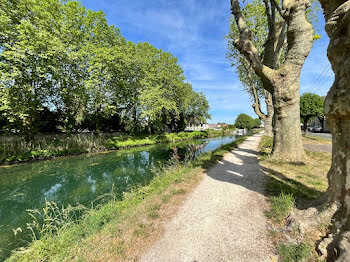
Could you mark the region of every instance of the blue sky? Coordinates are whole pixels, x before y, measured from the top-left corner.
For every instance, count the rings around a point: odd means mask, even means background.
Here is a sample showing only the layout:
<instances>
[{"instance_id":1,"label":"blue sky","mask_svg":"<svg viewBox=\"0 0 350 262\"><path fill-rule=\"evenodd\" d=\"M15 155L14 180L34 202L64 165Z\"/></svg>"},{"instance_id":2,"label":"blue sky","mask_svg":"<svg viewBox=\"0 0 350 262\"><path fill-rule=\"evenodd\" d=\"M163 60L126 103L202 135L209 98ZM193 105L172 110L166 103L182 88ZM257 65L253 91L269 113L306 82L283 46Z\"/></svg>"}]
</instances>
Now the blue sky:
<instances>
[{"instance_id":1,"label":"blue sky","mask_svg":"<svg viewBox=\"0 0 350 262\"><path fill-rule=\"evenodd\" d=\"M179 63L183 68L187 79L193 86L194 90L204 92L210 104L212 119L208 123L215 123L220 122L233 123L238 114L243 113L256 117L251 107L249 96L244 92L238 79L225 57L227 44L224 38L229 29L230 11L230 0L224 0L117 0L82 0L83 5L88 9L101 10L106 13L109 24L113 24L120 29L125 38L134 42L149 42L157 48L170 52L179 59ZM319 33L323 37L315 43L303 69L301 77L301 93L310 91L325 96L333 81L334 77L326 55L327 46L329 41L324 30L324 19L320 13ZM322 71L326 72L320 77Z\"/></svg>"}]
</instances>

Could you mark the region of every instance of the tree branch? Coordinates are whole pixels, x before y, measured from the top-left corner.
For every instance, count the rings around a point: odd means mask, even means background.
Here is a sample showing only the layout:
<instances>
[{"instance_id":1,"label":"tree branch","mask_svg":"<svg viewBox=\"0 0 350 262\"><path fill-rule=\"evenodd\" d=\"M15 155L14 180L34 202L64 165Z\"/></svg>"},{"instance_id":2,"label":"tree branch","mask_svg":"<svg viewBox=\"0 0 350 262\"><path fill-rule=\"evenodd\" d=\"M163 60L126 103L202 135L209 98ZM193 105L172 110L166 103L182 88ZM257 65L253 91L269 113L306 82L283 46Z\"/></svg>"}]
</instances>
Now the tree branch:
<instances>
[{"instance_id":1,"label":"tree branch","mask_svg":"<svg viewBox=\"0 0 350 262\"><path fill-rule=\"evenodd\" d=\"M270 0L271 2L275 7L278 11L281 17L284 19L284 15L283 15L281 7L277 4L276 0Z\"/></svg>"},{"instance_id":2,"label":"tree branch","mask_svg":"<svg viewBox=\"0 0 350 262\"><path fill-rule=\"evenodd\" d=\"M272 94L266 90L264 88L264 94L265 100L267 111L266 117L269 118L273 116L274 112L272 97Z\"/></svg>"},{"instance_id":3,"label":"tree branch","mask_svg":"<svg viewBox=\"0 0 350 262\"><path fill-rule=\"evenodd\" d=\"M262 121L265 122L267 116L261 111L261 106L260 101L255 84L251 86L251 91L253 95L254 101L254 102L252 106L255 112Z\"/></svg>"},{"instance_id":4,"label":"tree branch","mask_svg":"<svg viewBox=\"0 0 350 262\"><path fill-rule=\"evenodd\" d=\"M272 25L272 17L270 8L269 4L269 0L264 0L265 8L265 12L267 16L268 25L269 29Z\"/></svg>"},{"instance_id":5,"label":"tree branch","mask_svg":"<svg viewBox=\"0 0 350 262\"><path fill-rule=\"evenodd\" d=\"M296 75L300 72L303 65L311 49L313 42L313 29L311 23L307 21L305 13L310 4L309 0L300 0L296 1L292 0L285 0L283 4L283 8L285 16L285 19L288 25L287 33L288 49L285 61L281 67L278 71L283 74L288 71L293 70Z\"/></svg>"},{"instance_id":6,"label":"tree branch","mask_svg":"<svg viewBox=\"0 0 350 262\"><path fill-rule=\"evenodd\" d=\"M275 52L277 55L276 57L280 58L281 57L281 53L283 49L284 44L286 44L286 28L287 22L286 24L285 20L281 19L277 24L276 35L276 43ZM278 64L278 61L276 61L276 64Z\"/></svg>"},{"instance_id":7,"label":"tree branch","mask_svg":"<svg viewBox=\"0 0 350 262\"><path fill-rule=\"evenodd\" d=\"M272 81L273 77L276 72L272 69L264 65L261 60L259 53L252 40L253 38L253 33L248 29L246 21L241 11L238 0L231 0L231 10L233 15L234 15L238 30L239 30L239 37L233 41L234 46L238 49L241 54L245 56L256 73L259 76L263 79L270 81Z\"/></svg>"}]
</instances>

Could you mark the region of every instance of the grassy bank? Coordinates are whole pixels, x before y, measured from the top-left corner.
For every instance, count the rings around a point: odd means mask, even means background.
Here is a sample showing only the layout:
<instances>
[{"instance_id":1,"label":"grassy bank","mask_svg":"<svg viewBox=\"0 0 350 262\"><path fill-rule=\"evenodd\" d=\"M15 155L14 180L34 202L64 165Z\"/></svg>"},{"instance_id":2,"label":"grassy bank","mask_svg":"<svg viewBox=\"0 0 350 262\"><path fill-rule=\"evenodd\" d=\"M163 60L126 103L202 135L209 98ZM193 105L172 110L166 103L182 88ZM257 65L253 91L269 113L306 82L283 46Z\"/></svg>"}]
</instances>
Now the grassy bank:
<instances>
[{"instance_id":1,"label":"grassy bank","mask_svg":"<svg viewBox=\"0 0 350 262\"><path fill-rule=\"evenodd\" d=\"M0 143L0 164L10 164L22 162L39 160L62 156L73 155L119 149L161 143L174 142L179 141L228 135L233 131L225 131L207 130L205 131L184 132L174 133L167 133L159 135L154 135L148 136L144 135L134 136L127 135L107 136L88 134L64 136L43 136L38 138L31 142L27 142L23 140Z\"/></svg>"},{"instance_id":2,"label":"grassy bank","mask_svg":"<svg viewBox=\"0 0 350 262\"><path fill-rule=\"evenodd\" d=\"M302 236L297 232L293 232L292 236L287 237L285 233L281 229L285 226L287 217L294 208L302 208L309 202L320 197L326 190L328 186L327 179L327 173L331 164L331 154L318 152L306 151L308 158L304 164L288 162L270 159L268 156L272 148L272 139L267 137L263 137L260 143L260 164L263 170L269 178L266 185L266 191L270 196L269 198L271 209L266 215L271 220L274 229L270 231L273 240L277 247L278 252L282 261L290 262L295 261L320 261L318 255L315 250L315 246L318 239L311 235L306 235ZM331 143L329 141L312 137L304 137L302 142L318 144ZM297 241L289 242L289 237Z\"/></svg>"},{"instance_id":3,"label":"grassy bank","mask_svg":"<svg viewBox=\"0 0 350 262\"><path fill-rule=\"evenodd\" d=\"M241 137L234 142L223 146L214 151L202 155L191 162L185 163L178 163L176 156L166 165L154 171L156 176L148 185L136 188L131 188L129 192L123 193L123 200L118 200L111 194L107 196L107 201L103 204L91 209L79 208L79 212L85 213L78 219L73 218L74 208L58 209L51 203L47 203L47 207L42 212L45 223L31 224L37 240L32 242L27 248L20 250L13 254L7 261L119 261L123 260L130 261L136 261L141 253L155 241L162 232L162 223L174 214L186 196L200 180L202 172L213 165L227 153L247 138Z\"/></svg>"}]
</instances>

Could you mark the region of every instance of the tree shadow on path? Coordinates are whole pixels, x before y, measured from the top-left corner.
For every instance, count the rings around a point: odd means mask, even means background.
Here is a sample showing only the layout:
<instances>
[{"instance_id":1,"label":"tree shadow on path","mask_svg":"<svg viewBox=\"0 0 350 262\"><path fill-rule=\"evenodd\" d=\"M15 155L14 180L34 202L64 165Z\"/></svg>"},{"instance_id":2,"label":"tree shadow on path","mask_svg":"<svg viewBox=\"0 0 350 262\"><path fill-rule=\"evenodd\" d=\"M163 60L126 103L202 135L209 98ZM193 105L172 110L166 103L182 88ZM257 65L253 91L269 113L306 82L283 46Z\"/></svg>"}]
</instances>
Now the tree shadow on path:
<instances>
[{"instance_id":1,"label":"tree shadow on path","mask_svg":"<svg viewBox=\"0 0 350 262\"><path fill-rule=\"evenodd\" d=\"M258 160L259 152L255 150L240 147L228 153L235 157L233 158L229 157L230 161L223 159L216 164L215 168L211 168L207 170L206 174L213 179L228 183L236 184L250 190L266 196L273 196L278 195L282 192L293 195L298 201L298 198L303 199L312 199L317 198L324 193L312 188L311 188L295 180L289 178L282 173L272 169L261 166ZM299 206L297 201L298 208L304 208Z\"/></svg>"}]
</instances>

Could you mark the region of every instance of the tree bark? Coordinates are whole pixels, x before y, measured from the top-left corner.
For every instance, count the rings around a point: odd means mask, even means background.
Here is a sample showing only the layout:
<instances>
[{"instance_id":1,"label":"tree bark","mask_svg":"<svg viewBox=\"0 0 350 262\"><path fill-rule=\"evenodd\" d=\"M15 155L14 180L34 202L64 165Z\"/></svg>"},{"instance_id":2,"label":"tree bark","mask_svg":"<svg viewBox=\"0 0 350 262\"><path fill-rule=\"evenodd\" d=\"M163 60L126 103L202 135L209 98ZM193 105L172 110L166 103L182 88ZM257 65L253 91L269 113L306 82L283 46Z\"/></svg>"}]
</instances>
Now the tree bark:
<instances>
[{"instance_id":1,"label":"tree bark","mask_svg":"<svg viewBox=\"0 0 350 262\"><path fill-rule=\"evenodd\" d=\"M300 117L300 97L299 93L300 89L300 73L303 65L311 49L313 41L313 31L312 26L306 19L306 10L310 5L309 0L284 0L280 12L287 25L287 37L288 49L285 61L279 69L274 69L262 62L260 55L253 42L253 35L247 26L246 22L241 12L238 0L231 0L231 7L232 13L235 17L240 34L239 38L234 41L236 47L247 59L257 75L261 77L265 89L272 93L274 109L274 138L273 157L299 162L304 161L306 157L301 140ZM275 35L278 30L273 23L269 28L269 35ZM275 55L267 50L264 54L264 62L270 56ZM274 15L268 13L269 24Z\"/></svg>"},{"instance_id":2,"label":"tree bark","mask_svg":"<svg viewBox=\"0 0 350 262\"><path fill-rule=\"evenodd\" d=\"M252 106L259 119L264 122L264 135L272 137L273 135L272 119L274 110L273 111L272 94L265 90L264 94L267 111L267 114L264 114L261 109L260 99L258 94L257 89L255 86L251 86L251 92L253 96L254 100L254 102Z\"/></svg>"},{"instance_id":3,"label":"tree bark","mask_svg":"<svg viewBox=\"0 0 350 262\"><path fill-rule=\"evenodd\" d=\"M327 176L329 184L327 192L328 200L329 204L337 204L338 210L333 219L336 230L340 233L336 235L335 240L329 247L332 251L336 248L339 256L337 261L349 261L350 255L350 154L350 26L350 1L342 0L331 0L333 1L320 0L322 6L324 10L326 25L325 29L330 39L327 53L335 75L335 80L327 95L325 102L325 113L327 124L332 134L332 164Z\"/></svg>"},{"instance_id":4,"label":"tree bark","mask_svg":"<svg viewBox=\"0 0 350 262\"><path fill-rule=\"evenodd\" d=\"M305 117L303 122L304 126L304 131L306 135L308 131L307 123L308 125L308 118Z\"/></svg>"},{"instance_id":5,"label":"tree bark","mask_svg":"<svg viewBox=\"0 0 350 262\"><path fill-rule=\"evenodd\" d=\"M272 156L276 158L282 158L292 161L302 161L306 158L301 138L300 115L300 109L299 82L292 84L286 84L289 86L283 87L282 83L276 90L273 97L275 106L274 117L274 143Z\"/></svg>"},{"instance_id":6,"label":"tree bark","mask_svg":"<svg viewBox=\"0 0 350 262\"><path fill-rule=\"evenodd\" d=\"M327 191L329 202L337 202L340 207L338 214L338 219L342 224L346 230L350 230L350 44L350 29L349 25L350 21L350 1L320 1L324 10L326 21L326 31L331 40L328 49L328 57L332 65L332 68L335 74L335 80L325 100L325 114L328 126L332 134L332 165L328 175L329 187Z\"/></svg>"},{"instance_id":7,"label":"tree bark","mask_svg":"<svg viewBox=\"0 0 350 262\"><path fill-rule=\"evenodd\" d=\"M265 91L265 101L267 110L267 114L264 123L264 131L266 136L273 137L273 120L274 112L273 101L271 93Z\"/></svg>"}]
</instances>

